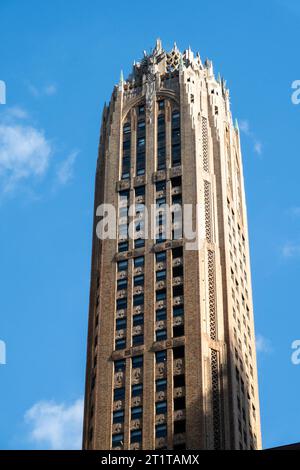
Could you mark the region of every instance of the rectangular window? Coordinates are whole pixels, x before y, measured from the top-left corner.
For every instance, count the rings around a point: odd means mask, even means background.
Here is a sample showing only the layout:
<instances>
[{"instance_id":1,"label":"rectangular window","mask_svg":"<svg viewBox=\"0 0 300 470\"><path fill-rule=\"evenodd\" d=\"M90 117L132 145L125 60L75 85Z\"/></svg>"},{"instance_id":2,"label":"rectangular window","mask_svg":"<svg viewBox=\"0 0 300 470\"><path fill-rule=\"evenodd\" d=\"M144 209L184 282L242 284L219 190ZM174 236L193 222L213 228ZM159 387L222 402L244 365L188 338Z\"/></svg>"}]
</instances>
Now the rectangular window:
<instances>
[{"instance_id":1,"label":"rectangular window","mask_svg":"<svg viewBox=\"0 0 300 470\"><path fill-rule=\"evenodd\" d=\"M165 350L161 351L157 351L155 354L156 359L156 363L159 363L166 362L167 358L167 351Z\"/></svg>"},{"instance_id":2,"label":"rectangular window","mask_svg":"<svg viewBox=\"0 0 300 470\"><path fill-rule=\"evenodd\" d=\"M182 181L181 176L178 176L171 179L171 181L172 189L176 188L180 188L181 190Z\"/></svg>"},{"instance_id":3,"label":"rectangular window","mask_svg":"<svg viewBox=\"0 0 300 470\"><path fill-rule=\"evenodd\" d=\"M134 277L134 286L143 286L144 284L144 275L139 275Z\"/></svg>"},{"instance_id":4,"label":"rectangular window","mask_svg":"<svg viewBox=\"0 0 300 470\"><path fill-rule=\"evenodd\" d=\"M174 411L178 410L185 409L185 397L179 397L174 399Z\"/></svg>"},{"instance_id":5,"label":"rectangular window","mask_svg":"<svg viewBox=\"0 0 300 470\"><path fill-rule=\"evenodd\" d=\"M166 261L166 252L164 251L160 251L162 252L157 252L155 256L156 256L156 262L162 262Z\"/></svg>"},{"instance_id":6,"label":"rectangular window","mask_svg":"<svg viewBox=\"0 0 300 470\"><path fill-rule=\"evenodd\" d=\"M167 435L167 425L165 424L158 424L160 425L156 425L156 438L166 437Z\"/></svg>"},{"instance_id":7,"label":"rectangular window","mask_svg":"<svg viewBox=\"0 0 300 470\"><path fill-rule=\"evenodd\" d=\"M127 271L128 269L128 260L123 260L118 262L118 269L119 273L121 271Z\"/></svg>"},{"instance_id":8,"label":"rectangular window","mask_svg":"<svg viewBox=\"0 0 300 470\"><path fill-rule=\"evenodd\" d=\"M122 319L117 319L116 322L116 330L121 330L126 328L126 324L127 324L126 318L120 318Z\"/></svg>"},{"instance_id":9,"label":"rectangular window","mask_svg":"<svg viewBox=\"0 0 300 470\"><path fill-rule=\"evenodd\" d=\"M114 391L114 401L116 401L121 400L125 398L125 387L120 387L122 388L115 388Z\"/></svg>"},{"instance_id":10,"label":"rectangular window","mask_svg":"<svg viewBox=\"0 0 300 470\"><path fill-rule=\"evenodd\" d=\"M160 207L166 204L166 199L165 197L161 197L161 198L156 199L156 206L159 207Z\"/></svg>"},{"instance_id":11,"label":"rectangular window","mask_svg":"<svg viewBox=\"0 0 300 470\"><path fill-rule=\"evenodd\" d=\"M132 430L130 436L131 443L138 443L142 441L142 431L140 430Z\"/></svg>"},{"instance_id":12,"label":"rectangular window","mask_svg":"<svg viewBox=\"0 0 300 470\"><path fill-rule=\"evenodd\" d=\"M145 245L145 240L142 238L138 238L136 239L135 240L135 248L144 247Z\"/></svg>"},{"instance_id":13,"label":"rectangular window","mask_svg":"<svg viewBox=\"0 0 300 470\"><path fill-rule=\"evenodd\" d=\"M146 126L145 125L145 121L139 121L137 126L138 130L138 131L140 135L144 133L145 131Z\"/></svg>"},{"instance_id":14,"label":"rectangular window","mask_svg":"<svg viewBox=\"0 0 300 470\"><path fill-rule=\"evenodd\" d=\"M117 372L124 371L126 367L126 361L124 360L118 360L114 362L114 369L115 373Z\"/></svg>"},{"instance_id":15,"label":"rectangular window","mask_svg":"<svg viewBox=\"0 0 300 470\"><path fill-rule=\"evenodd\" d=\"M164 270L156 272L156 281L165 280L166 278L166 270Z\"/></svg>"},{"instance_id":16,"label":"rectangular window","mask_svg":"<svg viewBox=\"0 0 300 470\"><path fill-rule=\"evenodd\" d=\"M184 325L178 325L173 327L173 337L179 337L184 336Z\"/></svg>"},{"instance_id":17,"label":"rectangular window","mask_svg":"<svg viewBox=\"0 0 300 470\"><path fill-rule=\"evenodd\" d=\"M179 266L174 266L173 269L173 277L176 277L183 276L183 266L181 265Z\"/></svg>"},{"instance_id":18,"label":"rectangular window","mask_svg":"<svg viewBox=\"0 0 300 470\"><path fill-rule=\"evenodd\" d=\"M114 411L113 414L113 421L114 425L116 423L123 423L124 421L124 410L120 410L118 411Z\"/></svg>"},{"instance_id":19,"label":"rectangular window","mask_svg":"<svg viewBox=\"0 0 300 470\"><path fill-rule=\"evenodd\" d=\"M142 196L146 195L145 194L145 186L138 186L140 187L136 187L135 190L135 197Z\"/></svg>"},{"instance_id":20,"label":"rectangular window","mask_svg":"<svg viewBox=\"0 0 300 470\"><path fill-rule=\"evenodd\" d=\"M127 289L127 279L119 279L117 282L117 290L120 290Z\"/></svg>"},{"instance_id":21,"label":"rectangular window","mask_svg":"<svg viewBox=\"0 0 300 470\"><path fill-rule=\"evenodd\" d=\"M164 329L156 331L156 341L162 341L167 339L167 333L166 329Z\"/></svg>"},{"instance_id":22,"label":"rectangular window","mask_svg":"<svg viewBox=\"0 0 300 470\"><path fill-rule=\"evenodd\" d=\"M181 285L177 286L173 286L173 297L182 296L183 296L184 291L183 286L184 285Z\"/></svg>"},{"instance_id":23,"label":"rectangular window","mask_svg":"<svg viewBox=\"0 0 300 470\"><path fill-rule=\"evenodd\" d=\"M177 145L172 146L172 166L179 166L181 163L181 149L179 144Z\"/></svg>"},{"instance_id":24,"label":"rectangular window","mask_svg":"<svg viewBox=\"0 0 300 470\"><path fill-rule=\"evenodd\" d=\"M125 349L126 347L126 340L123 338L119 339L117 339L115 343L115 349L118 350Z\"/></svg>"},{"instance_id":25,"label":"rectangular window","mask_svg":"<svg viewBox=\"0 0 300 470\"><path fill-rule=\"evenodd\" d=\"M121 298L123 299L118 299L117 302L117 310L124 309L128 308L127 307L127 299L125 298Z\"/></svg>"},{"instance_id":26,"label":"rectangular window","mask_svg":"<svg viewBox=\"0 0 300 470\"><path fill-rule=\"evenodd\" d=\"M175 359L184 358L184 346L181 346L173 348L173 358Z\"/></svg>"},{"instance_id":27,"label":"rectangular window","mask_svg":"<svg viewBox=\"0 0 300 470\"><path fill-rule=\"evenodd\" d=\"M156 313L156 321L159 321L166 320L167 315L166 314L166 309L160 309L162 310L157 310Z\"/></svg>"},{"instance_id":28,"label":"rectangular window","mask_svg":"<svg viewBox=\"0 0 300 470\"><path fill-rule=\"evenodd\" d=\"M143 267L144 265L144 258L143 256L139 256L141 257L134 258L134 265L135 269L137 267Z\"/></svg>"},{"instance_id":29,"label":"rectangular window","mask_svg":"<svg viewBox=\"0 0 300 470\"><path fill-rule=\"evenodd\" d=\"M145 139L146 138L142 137L138 139L137 142L138 149L141 149L145 147Z\"/></svg>"},{"instance_id":30,"label":"rectangular window","mask_svg":"<svg viewBox=\"0 0 300 470\"><path fill-rule=\"evenodd\" d=\"M174 434L176 434L185 433L186 429L186 424L185 420L181 420L183 421L175 421L174 424Z\"/></svg>"},{"instance_id":31,"label":"rectangular window","mask_svg":"<svg viewBox=\"0 0 300 470\"><path fill-rule=\"evenodd\" d=\"M174 388L180 387L184 387L185 385L185 375L183 374L179 375L175 375L173 379L174 379Z\"/></svg>"},{"instance_id":32,"label":"rectangular window","mask_svg":"<svg viewBox=\"0 0 300 470\"><path fill-rule=\"evenodd\" d=\"M181 247L177 247L172 250L172 255L174 260L175 259L179 257L182 257L183 255L183 248Z\"/></svg>"},{"instance_id":33,"label":"rectangular window","mask_svg":"<svg viewBox=\"0 0 300 470\"><path fill-rule=\"evenodd\" d=\"M130 133L131 131L131 127L129 122L128 122L124 124L123 129L123 134L125 134L125 135Z\"/></svg>"},{"instance_id":34,"label":"rectangular window","mask_svg":"<svg viewBox=\"0 0 300 470\"><path fill-rule=\"evenodd\" d=\"M142 368L143 366L143 356L136 356L132 357L132 368Z\"/></svg>"},{"instance_id":35,"label":"rectangular window","mask_svg":"<svg viewBox=\"0 0 300 470\"><path fill-rule=\"evenodd\" d=\"M161 289L156 292L156 301L158 301L165 300L166 298L166 289Z\"/></svg>"},{"instance_id":36,"label":"rectangular window","mask_svg":"<svg viewBox=\"0 0 300 470\"><path fill-rule=\"evenodd\" d=\"M156 414L165 414L167 411L167 401L160 401L162 402L157 402L156 405Z\"/></svg>"},{"instance_id":37,"label":"rectangular window","mask_svg":"<svg viewBox=\"0 0 300 470\"><path fill-rule=\"evenodd\" d=\"M140 406L136 407L132 407L131 410L131 418L132 420L137 419L143 418L142 417L142 407Z\"/></svg>"},{"instance_id":38,"label":"rectangular window","mask_svg":"<svg viewBox=\"0 0 300 470\"><path fill-rule=\"evenodd\" d=\"M123 446L124 440L124 434L114 434L112 437L112 447L116 447Z\"/></svg>"},{"instance_id":39,"label":"rectangular window","mask_svg":"<svg viewBox=\"0 0 300 470\"><path fill-rule=\"evenodd\" d=\"M124 242L119 242L118 245L118 252L123 252L128 251L128 241L122 241Z\"/></svg>"},{"instance_id":40,"label":"rectangular window","mask_svg":"<svg viewBox=\"0 0 300 470\"><path fill-rule=\"evenodd\" d=\"M164 180L162 181L160 181L156 183L156 192L165 191L166 189L166 181Z\"/></svg>"},{"instance_id":41,"label":"rectangular window","mask_svg":"<svg viewBox=\"0 0 300 470\"><path fill-rule=\"evenodd\" d=\"M133 306L139 306L144 304L144 294L139 294L141 295L135 295L133 298Z\"/></svg>"},{"instance_id":42,"label":"rectangular window","mask_svg":"<svg viewBox=\"0 0 300 470\"><path fill-rule=\"evenodd\" d=\"M119 195L120 199L128 200L127 201L128 203L130 194L129 190L121 190L120 192L119 190Z\"/></svg>"},{"instance_id":43,"label":"rectangular window","mask_svg":"<svg viewBox=\"0 0 300 470\"><path fill-rule=\"evenodd\" d=\"M132 397L139 396L141 396L143 393L143 384L134 384L136 385L132 385Z\"/></svg>"},{"instance_id":44,"label":"rectangular window","mask_svg":"<svg viewBox=\"0 0 300 470\"><path fill-rule=\"evenodd\" d=\"M167 388L167 380L165 379L159 379L157 380L156 381L156 392L165 391Z\"/></svg>"},{"instance_id":45,"label":"rectangular window","mask_svg":"<svg viewBox=\"0 0 300 470\"><path fill-rule=\"evenodd\" d=\"M173 307L173 316L175 317L179 316L183 316L184 314L184 309L182 305L180 306Z\"/></svg>"},{"instance_id":46,"label":"rectangular window","mask_svg":"<svg viewBox=\"0 0 300 470\"><path fill-rule=\"evenodd\" d=\"M172 204L175 205L181 205L182 203L182 199L181 195L174 195L172 198Z\"/></svg>"},{"instance_id":47,"label":"rectangular window","mask_svg":"<svg viewBox=\"0 0 300 470\"><path fill-rule=\"evenodd\" d=\"M132 345L135 346L140 345L144 343L144 335L136 335L132 337Z\"/></svg>"},{"instance_id":48,"label":"rectangular window","mask_svg":"<svg viewBox=\"0 0 300 470\"><path fill-rule=\"evenodd\" d=\"M144 323L144 318L143 314L138 314L133 316L133 326L137 326L145 324Z\"/></svg>"}]
</instances>

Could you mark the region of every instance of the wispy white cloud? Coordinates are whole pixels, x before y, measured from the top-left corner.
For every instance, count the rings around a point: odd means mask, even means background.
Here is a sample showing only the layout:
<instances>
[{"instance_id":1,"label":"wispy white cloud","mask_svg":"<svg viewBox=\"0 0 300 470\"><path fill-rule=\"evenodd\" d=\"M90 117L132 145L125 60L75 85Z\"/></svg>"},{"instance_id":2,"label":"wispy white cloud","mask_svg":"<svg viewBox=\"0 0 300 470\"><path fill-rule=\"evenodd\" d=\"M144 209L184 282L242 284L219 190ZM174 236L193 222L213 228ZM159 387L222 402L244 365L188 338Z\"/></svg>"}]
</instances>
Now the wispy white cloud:
<instances>
[{"instance_id":1,"label":"wispy white cloud","mask_svg":"<svg viewBox=\"0 0 300 470\"><path fill-rule=\"evenodd\" d=\"M286 242L284 246L282 248L282 253L283 257L288 258L292 258L299 257L300 255L300 244L290 242Z\"/></svg>"},{"instance_id":2,"label":"wispy white cloud","mask_svg":"<svg viewBox=\"0 0 300 470\"><path fill-rule=\"evenodd\" d=\"M15 189L19 182L30 177L41 177L45 174L48 167L52 152L51 144L47 139L43 130L38 129L34 127L17 122L4 123L0 127L0 180L2 184L3 192L9 192Z\"/></svg>"},{"instance_id":3,"label":"wispy white cloud","mask_svg":"<svg viewBox=\"0 0 300 470\"><path fill-rule=\"evenodd\" d=\"M29 117L29 115L27 111L21 107L19 106L13 106L5 109L5 113L3 113L2 117L6 122L11 120L14 119L22 119L22 120L30 118Z\"/></svg>"},{"instance_id":4,"label":"wispy white cloud","mask_svg":"<svg viewBox=\"0 0 300 470\"><path fill-rule=\"evenodd\" d=\"M59 184L64 185L70 181L73 177L74 170L74 166L77 156L79 152L75 150L75 151L71 152L67 157L59 166L57 172L57 180Z\"/></svg>"},{"instance_id":5,"label":"wispy white cloud","mask_svg":"<svg viewBox=\"0 0 300 470\"><path fill-rule=\"evenodd\" d=\"M255 153L257 153L259 155L263 154L262 153L262 143L260 141L256 141L254 144L254 149Z\"/></svg>"},{"instance_id":6,"label":"wispy white cloud","mask_svg":"<svg viewBox=\"0 0 300 470\"><path fill-rule=\"evenodd\" d=\"M255 135L251 129L250 130L250 125L248 120L242 120L240 121L239 122L239 127L241 131L242 132L249 138L252 140L254 152L259 155L261 155L263 150L263 146L261 141L257 139Z\"/></svg>"},{"instance_id":7,"label":"wispy white cloud","mask_svg":"<svg viewBox=\"0 0 300 470\"><path fill-rule=\"evenodd\" d=\"M56 94L57 92L57 86L53 83L52 83L39 87L36 86L31 83L28 84L28 89L31 94L36 98L38 98L42 96L51 96Z\"/></svg>"},{"instance_id":8,"label":"wispy white cloud","mask_svg":"<svg viewBox=\"0 0 300 470\"><path fill-rule=\"evenodd\" d=\"M54 187L66 185L74 177L74 166L79 150L74 150L68 154L64 158L56 154L52 141L46 135L45 131L33 124L29 114L26 110L19 106L12 107L7 107L1 112L0 135L0 196L14 193L16 189L20 188L28 193L32 191L34 183L39 182L53 169L54 179ZM54 155L56 162L54 167Z\"/></svg>"},{"instance_id":9,"label":"wispy white cloud","mask_svg":"<svg viewBox=\"0 0 300 470\"><path fill-rule=\"evenodd\" d=\"M271 343L269 339L260 334L256 334L256 347L257 353L271 353L273 349Z\"/></svg>"},{"instance_id":10,"label":"wispy white cloud","mask_svg":"<svg viewBox=\"0 0 300 470\"><path fill-rule=\"evenodd\" d=\"M24 420L29 432L28 438L38 449L63 450L81 449L83 414L83 399L81 398L70 404L58 403L52 401L41 401L35 404L25 413Z\"/></svg>"},{"instance_id":11,"label":"wispy white cloud","mask_svg":"<svg viewBox=\"0 0 300 470\"><path fill-rule=\"evenodd\" d=\"M238 126L239 124L239 129L244 133L247 135L249 135L250 132L249 123L247 120L241 120L240 122L239 120Z\"/></svg>"}]
</instances>

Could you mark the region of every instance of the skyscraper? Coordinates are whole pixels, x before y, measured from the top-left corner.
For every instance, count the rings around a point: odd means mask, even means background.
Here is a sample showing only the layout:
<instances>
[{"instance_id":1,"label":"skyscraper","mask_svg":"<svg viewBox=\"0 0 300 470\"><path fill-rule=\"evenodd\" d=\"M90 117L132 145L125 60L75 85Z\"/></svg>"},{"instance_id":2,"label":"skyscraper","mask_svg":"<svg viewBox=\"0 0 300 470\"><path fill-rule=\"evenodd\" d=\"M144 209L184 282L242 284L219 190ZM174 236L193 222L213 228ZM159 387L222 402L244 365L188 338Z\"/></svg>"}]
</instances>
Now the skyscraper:
<instances>
[{"instance_id":1,"label":"skyscraper","mask_svg":"<svg viewBox=\"0 0 300 470\"><path fill-rule=\"evenodd\" d=\"M132 75L115 86L109 106L104 106L96 177L94 226L88 340L84 428L84 449L253 449L261 447L260 422L247 221L239 131L230 114L229 93L224 80L215 77L211 61L204 62L189 49L182 54L175 45L170 52L164 51L159 39L154 49L133 66ZM117 234L104 239L99 223L107 213L100 208L104 203L116 209ZM184 230L177 236L178 220L187 219L200 234L194 246ZM164 232L160 208L171 206L171 233ZM155 225L154 236L148 235L147 215L154 212ZM132 219L134 223L134 236L130 236Z\"/></svg>"}]
</instances>

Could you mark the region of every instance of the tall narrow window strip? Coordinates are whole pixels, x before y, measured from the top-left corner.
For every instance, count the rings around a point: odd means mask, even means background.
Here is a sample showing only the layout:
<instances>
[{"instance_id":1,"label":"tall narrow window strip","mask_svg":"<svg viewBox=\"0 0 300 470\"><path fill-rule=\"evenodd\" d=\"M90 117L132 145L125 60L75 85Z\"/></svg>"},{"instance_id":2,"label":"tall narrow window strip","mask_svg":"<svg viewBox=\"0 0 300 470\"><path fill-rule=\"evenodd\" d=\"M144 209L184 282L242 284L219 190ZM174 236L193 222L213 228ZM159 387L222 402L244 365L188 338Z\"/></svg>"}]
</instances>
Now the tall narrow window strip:
<instances>
[{"instance_id":1,"label":"tall narrow window strip","mask_svg":"<svg viewBox=\"0 0 300 470\"><path fill-rule=\"evenodd\" d=\"M144 175L145 173L145 169L146 147L146 124L145 119L140 119L137 124L137 128L136 151L136 174L137 176Z\"/></svg>"},{"instance_id":2,"label":"tall narrow window strip","mask_svg":"<svg viewBox=\"0 0 300 470\"><path fill-rule=\"evenodd\" d=\"M166 168L166 132L165 119L165 115L166 114L162 113L158 115L157 122L157 170L161 170Z\"/></svg>"},{"instance_id":3,"label":"tall narrow window strip","mask_svg":"<svg viewBox=\"0 0 300 470\"><path fill-rule=\"evenodd\" d=\"M172 113L172 166L179 166L181 163L181 145L180 124L180 114L178 110L174 110Z\"/></svg>"},{"instance_id":4,"label":"tall narrow window strip","mask_svg":"<svg viewBox=\"0 0 300 470\"><path fill-rule=\"evenodd\" d=\"M127 179L130 177L130 173L131 151L131 126L130 122L126 122L123 126L123 138L122 159L122 179Z\"/></svg>"}]
</instances>

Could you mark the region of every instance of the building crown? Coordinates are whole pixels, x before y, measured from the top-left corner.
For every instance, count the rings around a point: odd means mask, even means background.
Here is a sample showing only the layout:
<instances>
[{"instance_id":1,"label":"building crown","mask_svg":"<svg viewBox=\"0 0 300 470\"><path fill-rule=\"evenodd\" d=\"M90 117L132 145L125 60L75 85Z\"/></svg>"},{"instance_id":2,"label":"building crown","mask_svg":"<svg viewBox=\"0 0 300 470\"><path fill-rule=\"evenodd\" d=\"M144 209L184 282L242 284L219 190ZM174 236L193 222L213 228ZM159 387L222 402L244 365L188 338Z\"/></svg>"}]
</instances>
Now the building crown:
<instances>
[{"instance_id":1,"label":"building crown","mask_svg":"<svg viewBox=\"0 0 300 470\"><path fill-rule=\"evenodd\" d=\"M182 52L178 48L176 42L174 43L173 48L169 51L165 50L162 45L162 41L158 38L153 49L148 52L144 50L143 57L138 62L134 62L132 71L125 82L133 83L137 86L142 85L149 77L154 76L158 73L161 75L168 75L188 69L192 69L194 71L203 71L208 78L215 79L212 62L207 58L203 64L199 52L195 54L190 47ZM218 75L218 80L222 85L223 90L225 93L226 86L226 82Z\"/></svg>"}]
</instances>

